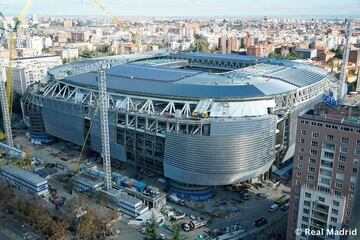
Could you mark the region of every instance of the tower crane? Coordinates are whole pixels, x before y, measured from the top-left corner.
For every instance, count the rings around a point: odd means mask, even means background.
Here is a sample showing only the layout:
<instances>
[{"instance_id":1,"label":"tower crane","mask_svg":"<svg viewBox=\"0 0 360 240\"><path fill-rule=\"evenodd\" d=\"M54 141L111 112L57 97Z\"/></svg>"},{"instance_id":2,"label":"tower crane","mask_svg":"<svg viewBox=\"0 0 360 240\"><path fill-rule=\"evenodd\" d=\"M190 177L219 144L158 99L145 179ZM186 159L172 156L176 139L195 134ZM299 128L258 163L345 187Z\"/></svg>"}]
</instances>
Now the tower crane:
<instances>
[{"instance_id":1,"label":"tower crane","mask_svg":"<svg viewBox=\"0 0 360 240\"><path fill-rule=\"evenodd\" d=\"M17 18L14 27L9 31L3 26L0 28L3 33L2 36L3 37L2 41L4 41L6 31L10 33L9 44L9 62L7 74L7 83L5 87L5 79L3 79L2 72L0 74L0 96L1 106L3 117L4 127L6 138L6 144L0 143L0 151L17 158L21 160L27 160L28 167L31 164L27 154L18 149L14 148L14 144L13 139L11 128L11 120L13 100L13 93L12 70L12 61L14 57L15 37L20 26L22 22L23 22L33 0L27 0L20 14ZM0 62L0 69L2 69L1 66L1 59ZM1 14L2 18L4 16Z\"/></svg>"},{"instance_id":2,"label":"tower crane","mask_svg":"<svg viewBox=\"0 0 360 240\"><path fill-rule=\"evenodd\" d=\"M109 130L108 113L109 103L109 99L107 94L106 83L106 78L105 69L110 67L109 65L101 64L99 70L98 74L99 93L100 115L101 134L103 166L105 173L105 186L106 190L111 189L112 185L111 168L110 149Z\"/></svg>"},{"instance_id":3,"label":"tower crane","mask_svg":"<svg viewBox=\"0 0 360 240\"><path fill-rule=\"evenodd\" d=\"M345 40L344 51L343 55L341 71L340 75L339 84L337 95L337 100L341 105L344 101L346 94L347 91L346 86L347 86L346 81L347 69L349 57L350 47L350 40L352 32L351 24L351 20L347 18L346 27Z\"/></svg>"}]
</instances>

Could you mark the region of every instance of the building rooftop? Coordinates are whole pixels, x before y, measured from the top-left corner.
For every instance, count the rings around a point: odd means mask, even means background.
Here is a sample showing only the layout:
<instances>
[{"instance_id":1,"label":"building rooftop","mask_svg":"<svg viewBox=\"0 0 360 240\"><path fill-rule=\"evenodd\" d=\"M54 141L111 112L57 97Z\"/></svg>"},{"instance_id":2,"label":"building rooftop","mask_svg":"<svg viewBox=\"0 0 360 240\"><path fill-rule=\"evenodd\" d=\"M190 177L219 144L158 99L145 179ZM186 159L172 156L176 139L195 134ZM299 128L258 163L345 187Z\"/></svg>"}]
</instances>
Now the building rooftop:
<instances>
[{"instance_id":1,"label":"building rooftop","mask_svg":"<svg viewBox=\"0 0 360 240\"><path fill-rule=\"evenodd\" d=\"M27 182L28 182L34 185L40 185L46 183L47 181L46 179L41 177L38 175L25 170L15 166L9 165L5 166L1 166L0 168L0 171L3 171L20 178Z\"/></svg>"},{"instance_id":2,"label":"building rooftop","mask_svg":"<svg viewBox=\"0 0 360 240\"><path fill-rule=\"evenodd\" d=\"M273 61L275 62L262 63L228 72L214 74L198 70L198 71L186 69L152 66L142 61L142 64L128 64L118 65L106 70L107 80L107 86L110 92L118 92L132 94L184 98L201 99L206 98L227 99L250 98L261 98L269 95L287 93L295 90L299 88L314 84L326 78L326 71L303 64L288 63ZM97 72L89 72L83 74L68 76L63 81L89 88L98 89ZM155 60L155 66L159 62ZM225 58L222 54L219 57ZM236 60L240 57L236 55Z\"/></svg>"},{"instance_id":3,"label":"building rooftop","mask_svg":"<svg viewBox=\"0 0 360 240\"><path fill-rule=\"evenodd\" d=\"M312 109L308 111L300 117L302 118L311 119L321 121L329 122L337 124L346 125L360 128L360 110L357 108L349 106L340 106L335 108L324 103L319 103Z\"/></svg>"}]
</instances>

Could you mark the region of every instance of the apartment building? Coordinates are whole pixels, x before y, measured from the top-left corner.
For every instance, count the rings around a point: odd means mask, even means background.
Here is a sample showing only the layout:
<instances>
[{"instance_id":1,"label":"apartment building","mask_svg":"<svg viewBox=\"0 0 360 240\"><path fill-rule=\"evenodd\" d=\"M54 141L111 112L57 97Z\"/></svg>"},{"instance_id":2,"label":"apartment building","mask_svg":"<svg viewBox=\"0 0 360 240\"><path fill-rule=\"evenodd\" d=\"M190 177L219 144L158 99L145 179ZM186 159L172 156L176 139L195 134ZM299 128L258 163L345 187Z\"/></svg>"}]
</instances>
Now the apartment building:
<instances>
[{"instance_id":1,"label":"apartment building","mask_svg":"<svg viewBox=\"0 0 360 240\"><path fill-rule=\"evenodd\" d=\"M340 236L326 234L327 229L339 230L348 228L352 217L356 212L351 210L359 203L354 202L356 192L358 188L357 178L360 159L360 110L355 108L346 106L334 108L324 103L320 103L314 109L307 112L299 117L295 152L294 157L294 166L292 178L289 216L288 219L287 240L297 239L301 240L310 239L340 239ZM324 229L324 235L314 237L306 234L306 229L315 230L320 230ZM300 229L297 237L295 234L295 229Z\"/></svg>"},{"instance_id":2,"label":"apartment building","mask_svg":"<svg viewBox=\"0 0 360 240\"><path fill-rule=\"evenodd\" d=\"M12 64L12 79L14 86L14 91L22 96L24 94L28 86L34 83L40 82L45 76L47 72L47 70L55 66L62 64L62 60L59 56L49 55L42 55L44 56L27 57L14 59L14 62Z\"/></svg>"}]
</instances>

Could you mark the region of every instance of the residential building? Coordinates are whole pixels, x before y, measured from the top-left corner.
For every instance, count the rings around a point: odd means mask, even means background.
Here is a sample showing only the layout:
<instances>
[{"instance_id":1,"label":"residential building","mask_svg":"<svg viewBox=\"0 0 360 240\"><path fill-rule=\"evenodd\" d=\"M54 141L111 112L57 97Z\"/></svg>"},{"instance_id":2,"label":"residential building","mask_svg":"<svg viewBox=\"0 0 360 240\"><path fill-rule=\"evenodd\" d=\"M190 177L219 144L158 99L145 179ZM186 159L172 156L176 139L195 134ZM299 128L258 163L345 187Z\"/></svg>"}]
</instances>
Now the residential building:
<instances>
[{"instance_id":1,"label":"residential building","mask_svg":"<svg viewBox=\"0 0 360 240\"><path fill-rule=\"evenodd\" d=\"M299 55L300 58L305 59L310 59L315 58L317 54L317 50L316 49L300 48L296 48L295 51L295 53Z\"/></svg>"},{"instance_id":2,"label":"residential building","mask_svg":"<svg viewBox=\"0 0 360 240\"><path fill-rule=\"evenodd\" d=\"M34 83L40 82L45 76L47 72L47 70L55 66L62 64L62 60L59 56L49 55L45 55L41 56L20 58L14 59L12 66L12 79L14 86L14 91L22 96L24 94L28 86Z\"/></svg>"},{"instance_id":3,"label":"residential building","mask_svg":"<svg viewBox=\"0 0 360 240\"><path fill-rule=\"evenodd\" d=\"M37 196L40 196L48 194L48 184L46 179L39 176L38 175L25 170L18 167L17 166L7 165L8 166L4 166L0 167L0 177L11 185L25 192L30 193Z\"/></svg>"},{"instance_id":4,"label":"residential building","mask_svg":"<svg viewBox=\"0 0 360 240\"><path fill-rule=\"evenodd\" d=\"M358 67L360 64L360 49L353 49L355 50L351 50L349 53L349 62L355 63Z\"/></svg>"},{"instance_id":5,"label":"residential building","mask_svg":"<svg viewBox=\"0 0 360 240\"><path fill-rule=\"evenodd\" d=\"M314 109L308 111L298 119L298 127L296 141L296 147L294 157L294 166L292 178L290 204L288 221L287 238L289 240L297 239L301 240L312 239L304 234L305 229L315 230L324 229L334 229L338 230L349 227L350 220L357 213L352 210L360 203L354 201L354 196L358 189L357 178L360 159L360 111L353 107L347 106L336 108L331 107L324 103L319 103ZM316 239L339 239L339 236L321 236ZM299 236L295 236L295 231L296 227L302 229L303 235Z\"/></svg>"}]
</instances>

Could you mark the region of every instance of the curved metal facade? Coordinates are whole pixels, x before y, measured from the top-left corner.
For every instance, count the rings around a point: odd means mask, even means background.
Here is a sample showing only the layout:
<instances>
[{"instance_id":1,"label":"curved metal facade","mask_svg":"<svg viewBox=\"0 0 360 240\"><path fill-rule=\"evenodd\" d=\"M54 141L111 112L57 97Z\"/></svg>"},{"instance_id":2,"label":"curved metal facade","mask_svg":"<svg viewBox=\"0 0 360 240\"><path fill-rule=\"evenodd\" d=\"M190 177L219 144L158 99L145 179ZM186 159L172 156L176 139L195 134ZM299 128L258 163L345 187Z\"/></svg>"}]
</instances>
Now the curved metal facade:
<instances>
[{"instance_id":1,"label":"curved metal facade","mask_svg":"<svg viewBox=\"0 0 360 240\"><path fill-rule=\"evenodd\" d=\"M212 121L210 127L210 136L191 135L171 133L167 134L165 139L164 172L165 176L178 181L191 184L206 185L224 185L250 179L258 176L268 170L275 159L275 141L277 117L272 115L261 117L250 117L241 119L224 121Z\"/></svg>"}]
</instances>

